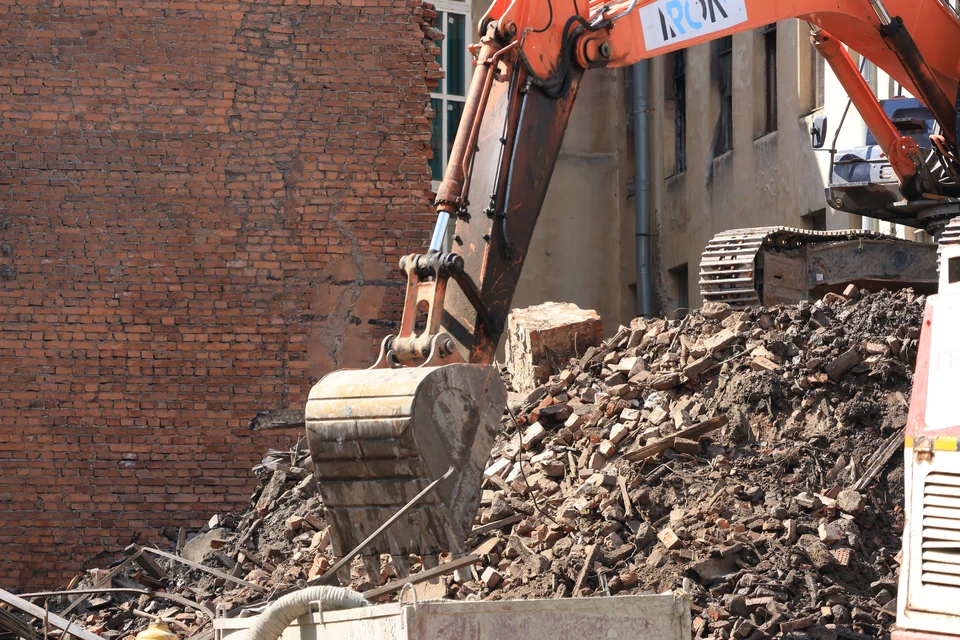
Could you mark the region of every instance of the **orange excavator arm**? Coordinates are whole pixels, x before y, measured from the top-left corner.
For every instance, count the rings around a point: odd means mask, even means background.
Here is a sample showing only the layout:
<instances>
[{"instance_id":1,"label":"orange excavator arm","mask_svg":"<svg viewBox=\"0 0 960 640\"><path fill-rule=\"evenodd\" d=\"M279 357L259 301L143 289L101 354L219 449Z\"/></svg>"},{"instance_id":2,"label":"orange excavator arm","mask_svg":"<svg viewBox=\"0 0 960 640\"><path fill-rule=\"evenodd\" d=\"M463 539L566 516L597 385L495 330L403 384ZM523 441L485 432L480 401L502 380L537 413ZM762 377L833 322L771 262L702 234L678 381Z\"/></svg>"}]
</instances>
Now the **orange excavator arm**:
<instances>
[{"instance_id":1,"label":"orange excavator arm","mask_svg":"<svg viewBox=\"0 0 960 640\"><path fill-rule=\"evenodd\" d=\"M953 12L937 0L627 0L616 2L559 0L495 1L480 22L483 33L486 26L495 21L497 36L502 42L517 42L532 76L547 84L564 70L564 38L575 43L573 56L580 68L621 67L649 58L790 18L798 18L839 38L842 42L882 68L914 95L924 94L922 85L931 81L952 102L957 90L958 62L960 58L960 27ZM917 42L923 43L922 61L931 79L917 79L912 61L904 62L895 42L901 27Z\"/></svg>"}]
</instances>

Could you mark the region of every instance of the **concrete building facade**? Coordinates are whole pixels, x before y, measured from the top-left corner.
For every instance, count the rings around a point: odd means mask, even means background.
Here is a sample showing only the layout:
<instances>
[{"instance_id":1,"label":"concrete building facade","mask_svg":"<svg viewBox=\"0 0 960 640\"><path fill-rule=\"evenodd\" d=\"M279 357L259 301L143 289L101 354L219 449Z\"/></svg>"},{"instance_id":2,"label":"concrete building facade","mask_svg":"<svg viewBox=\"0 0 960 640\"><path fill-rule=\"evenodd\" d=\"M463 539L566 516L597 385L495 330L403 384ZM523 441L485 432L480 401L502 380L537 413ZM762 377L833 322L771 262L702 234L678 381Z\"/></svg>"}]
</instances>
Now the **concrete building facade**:
<instances>
[{"instance_id":1,"label":"concrete building facade","mask_svg":"<svg viewBox=\"0 0 960 640\"><path fill-rule=\"evenodd\" d=\"M700 306L699 266L702 249L715 234L730 229L776 225L816 228L846 228L848 215L827 210L824 195L825 169L811 144L809 130L814 116L822 113L826 101L823 65L808 39L808 26L793 20L742 33L656 59L653 64L651 126L653 133L652 192L659 263L657 287L664 312Z\"/></svg>"},{"instance_id":2,"label":"concrete building facade","mask_svg":"<svg viewBox=\"0 0 960 640\"><path fill-rule=\"evenodd\" d=\"M700 306L699 266L702 249L714 234L731 229L776 225L825 230L866 228L921 242L927 239L923 232L834 210L823 193L832 173L830 147L842 150L864 145L868 133L863 120L850 102L841 84L810 43L809 25L801 20L788 20L665 56L653 60L651 127L653 131L652 189L656 219L657 285L662 312L669 314ZM910 95L887 74L851 50L851 55L879 100ZM809 133L816 117L827 117L825 148L814 150Z\"/></svg>"}]
</instances>

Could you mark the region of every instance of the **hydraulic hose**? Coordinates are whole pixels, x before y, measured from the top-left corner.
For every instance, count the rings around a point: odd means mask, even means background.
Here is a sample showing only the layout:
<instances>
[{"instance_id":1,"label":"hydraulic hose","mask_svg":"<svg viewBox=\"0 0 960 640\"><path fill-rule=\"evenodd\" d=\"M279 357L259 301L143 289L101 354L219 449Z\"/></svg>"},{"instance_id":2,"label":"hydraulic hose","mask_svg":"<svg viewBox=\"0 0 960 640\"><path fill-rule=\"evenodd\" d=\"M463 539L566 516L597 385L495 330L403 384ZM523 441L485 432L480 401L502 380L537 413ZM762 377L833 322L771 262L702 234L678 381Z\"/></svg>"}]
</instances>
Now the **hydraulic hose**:
<instances>
[{"instance_id":1,"label":"hydraulic hose","mask_svg":"<svg viewBox=\"0 0 960 640\"><path fill-rule=\"evenodd\" d=\"M299 617L310 613L310 603L319 601L324 612L370 606L360 593L341 587L317 586L306 588L284 596L265 609L250 628L246 636L248 640L278 640L289 625Z\"/></svg>"}]
</instances>

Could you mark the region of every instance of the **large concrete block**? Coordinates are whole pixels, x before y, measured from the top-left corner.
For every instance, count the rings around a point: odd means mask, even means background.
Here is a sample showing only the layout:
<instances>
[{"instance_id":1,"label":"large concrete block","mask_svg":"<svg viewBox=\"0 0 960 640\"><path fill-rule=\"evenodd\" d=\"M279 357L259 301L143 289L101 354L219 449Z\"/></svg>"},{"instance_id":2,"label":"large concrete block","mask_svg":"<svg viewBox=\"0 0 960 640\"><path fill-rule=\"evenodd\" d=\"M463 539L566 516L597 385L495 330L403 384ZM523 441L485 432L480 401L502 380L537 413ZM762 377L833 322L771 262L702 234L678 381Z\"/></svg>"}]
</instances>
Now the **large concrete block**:
<instances>
[{"instance_id":1,"label":"large concrete block","mask_svg":"<svg viewBox=\"0 0 960 640\"><path fill-rule=\"evenodd\" d=\"M512 311L508 319L506 347L506 365L513 377L514 388L518 391L530 391L546 381L552 374L560 371L571 357L577 357L583 354L587 348L599 345L602 340L602 319L595 311L581 309L574 304L550 302L531 307Z\"/></svg>"}]
</instances>

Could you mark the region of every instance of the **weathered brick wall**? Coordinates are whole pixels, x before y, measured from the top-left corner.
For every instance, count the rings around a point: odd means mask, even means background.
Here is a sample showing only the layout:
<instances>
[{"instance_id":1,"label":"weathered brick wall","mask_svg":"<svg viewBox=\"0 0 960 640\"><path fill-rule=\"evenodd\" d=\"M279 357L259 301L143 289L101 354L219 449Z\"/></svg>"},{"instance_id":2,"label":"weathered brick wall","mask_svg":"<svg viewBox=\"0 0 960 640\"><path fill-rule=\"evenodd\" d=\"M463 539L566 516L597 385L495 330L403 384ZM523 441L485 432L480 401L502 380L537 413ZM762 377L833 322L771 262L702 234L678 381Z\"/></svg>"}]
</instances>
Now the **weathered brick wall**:
<instances>
[{"instance_id":1,"label":"weathered brick wall","mask_svg":"<svg viewBox=\"0 0 960 640\"><path fill-rule=\"evenodd\" d=\"M253 437L246 427L257 410L298 405L318 376L336 365L369 362L388 321L399 317L402 289L395 266L401 255L422 248L430 231L428 81L437 68L421 37L422 10L411 0L243 0L224 3L164 0L6 0L0 4L0 475L0 585L53 585L126 544L136 529L156 538L164 527L195 526L211 514L245 503L252 489L251 466L269 445L290 443L296 433Z\"/></svg>"}]
</instances>

